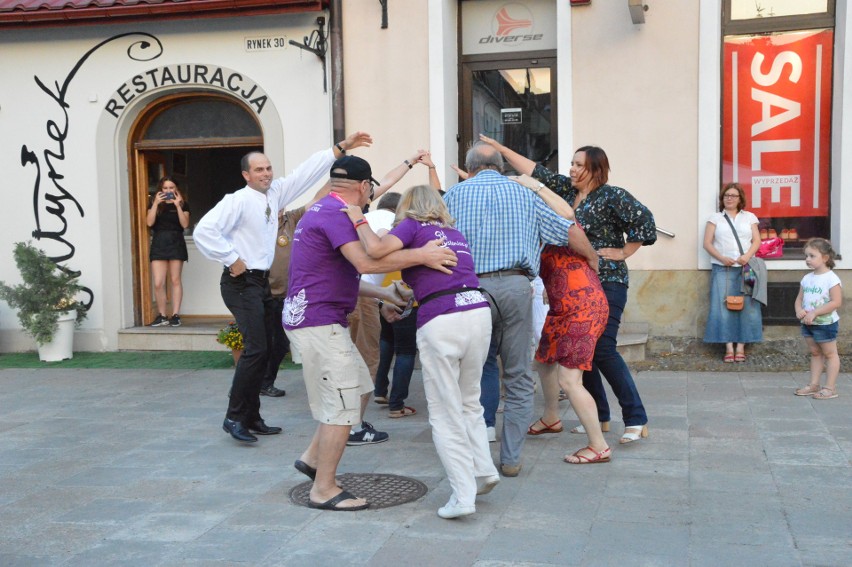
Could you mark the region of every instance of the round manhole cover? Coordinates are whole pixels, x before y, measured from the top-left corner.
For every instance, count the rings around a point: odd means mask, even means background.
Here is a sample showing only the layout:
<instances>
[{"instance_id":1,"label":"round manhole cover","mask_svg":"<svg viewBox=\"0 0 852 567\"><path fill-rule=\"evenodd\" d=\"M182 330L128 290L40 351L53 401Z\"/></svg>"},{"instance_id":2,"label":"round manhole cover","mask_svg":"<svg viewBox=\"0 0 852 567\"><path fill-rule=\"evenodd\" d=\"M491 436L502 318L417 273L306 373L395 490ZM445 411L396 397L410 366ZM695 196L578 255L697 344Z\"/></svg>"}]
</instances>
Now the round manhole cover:
<instances>
[{"instance_id":1,"label":"round manhole cover","mask_svg":"<svg viewBox=\"0 0 852 567\"><path fill-rule=\"evenodd\" d=\"M359 497L365 498L370 504L370 509L386 508L417 500L426 494L428 490L425 484L412 478L388 474L362 474L348 473L337 476L338 484L344 489ZM289 494L290 500L295 504L308 507L309 493L313 483L309 481L293 487Z\"/></svg>"}]
</instances>

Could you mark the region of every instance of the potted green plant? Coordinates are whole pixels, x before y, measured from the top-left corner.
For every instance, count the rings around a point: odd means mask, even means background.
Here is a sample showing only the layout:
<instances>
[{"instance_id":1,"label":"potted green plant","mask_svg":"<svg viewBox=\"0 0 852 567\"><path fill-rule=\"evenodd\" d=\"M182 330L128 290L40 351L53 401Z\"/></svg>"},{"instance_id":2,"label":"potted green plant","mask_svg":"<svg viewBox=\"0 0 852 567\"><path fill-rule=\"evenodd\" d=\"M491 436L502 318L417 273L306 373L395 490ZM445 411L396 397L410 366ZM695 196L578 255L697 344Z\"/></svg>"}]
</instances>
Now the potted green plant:
<instances>
[{"instance_id":1,"label":"potted green plant","mask_svg":"<svg viewBox=\"0 0 852 567\"><path fill-rule=\"evenodd\" d=\"M61 360L73 357L73 331L87 316L86 307L75 298L83 288L78 283L79 275L58 265L30 242L17 242L14 248L14 260L21 275L22 283L12 286L0 281L0 298L18 310L18 318L22 327L37 343L41 361Z\"/></svg>"},{"instance_id":2,"label":"potted green plant","mask_svg":"<svg viewBox=\"0 0 852 567\"><path fill-rule=\"evenodd\" d=\"M219 330L216 341L231 349L235 365L236 365L244 349L244 342L243 337L235 321L231 321L226 326Z\"/></svg>"}]
</instances>

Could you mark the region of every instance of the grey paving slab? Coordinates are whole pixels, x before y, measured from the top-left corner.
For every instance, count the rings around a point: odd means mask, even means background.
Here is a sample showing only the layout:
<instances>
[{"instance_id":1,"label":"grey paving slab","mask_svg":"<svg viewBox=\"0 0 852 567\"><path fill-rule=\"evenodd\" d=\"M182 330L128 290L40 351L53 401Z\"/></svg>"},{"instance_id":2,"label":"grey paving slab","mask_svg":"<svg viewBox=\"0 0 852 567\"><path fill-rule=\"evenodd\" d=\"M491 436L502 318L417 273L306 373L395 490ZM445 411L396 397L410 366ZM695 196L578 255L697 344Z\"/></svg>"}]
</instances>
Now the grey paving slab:
<instances>
[{"instance_id":1,"label":"grey paving slab","mask_svg":"<svg viewBox=\"0 0 852 567\"><path fill-rule=\"evenodd\" d=\"M291 504L287 493L306 479L291 467L314 433L300 371L282 372L277 385L288 390L285 398L262 398L262 412L268 423L285 427L285 432L248 447L236 444L220 430L231 371L95 370L0 370L0 371L0 565L129 565L152 566L317 565L556 566L712 565L847 566L852 556L852 392L848 373L840 376L838 399L822 402L791 395L808 373L751 373L646 372L635 376L650 416L650 438L623 447L617 443L623 428L614 397L612 431L604 436L613 448L613 461L592 467L564 464L561 458L583 446L586 438L566 431L578 422L567 401L560 408L566 432L526 439L521 476L504 479L493 492L477 500L477 514L447 522L434 513L449 498L450 488L434 449L419 372L415 373L408 404L418 408L417 416L389 420L386 408L372 403L365 419L391 434L391 441L376 446L347 448L339 472L381 472L414 477L429 488L422 499L392 508L353 513L322 512ZM493 459L499 457L499 442L490 446ZM539 392L536 413L542 412Z\"/></svg>"}]
</instances>

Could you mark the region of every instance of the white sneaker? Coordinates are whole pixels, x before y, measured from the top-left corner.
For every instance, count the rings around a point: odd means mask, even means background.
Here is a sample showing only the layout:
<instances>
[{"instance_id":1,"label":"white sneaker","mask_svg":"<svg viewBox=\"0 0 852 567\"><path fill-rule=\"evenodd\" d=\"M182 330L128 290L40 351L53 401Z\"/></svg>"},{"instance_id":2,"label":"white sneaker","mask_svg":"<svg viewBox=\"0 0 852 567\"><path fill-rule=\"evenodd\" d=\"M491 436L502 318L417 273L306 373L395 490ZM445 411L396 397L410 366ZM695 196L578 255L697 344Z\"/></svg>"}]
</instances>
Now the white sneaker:
<instances>
[{"instance_id":1,"label":"white sneaker","mask_svg":"<svg viewBox=\"0 0 852 567\"><path fill-rule=\"evenodd\" d=\"M475 506L461 506L453 495L446 505L438 509L437 514L442 518L447 519L451 519L463 516L470 515L475 513Z\"/></svg>"},{"instance_id":2,"label":"white sneaker","mask_svg":"<svg viewBox=\"0 0 852 567\"><path fill-rule=\"evenodd\" d=\"M493 490L500 482L500 478L498 474L497 474L477 479L477 496L487 494Z\"/></svg>"},{"instance_id":3,"label":"white sneaker","mask_svg":"<svg viewBox=\"0 0 852 567\"><path fill-rule=\"evenodd\" d=\"M489 443L496 442L496 428L494 427L486 427L487 434L487 438Z\"/></svg>"}]
</instances>

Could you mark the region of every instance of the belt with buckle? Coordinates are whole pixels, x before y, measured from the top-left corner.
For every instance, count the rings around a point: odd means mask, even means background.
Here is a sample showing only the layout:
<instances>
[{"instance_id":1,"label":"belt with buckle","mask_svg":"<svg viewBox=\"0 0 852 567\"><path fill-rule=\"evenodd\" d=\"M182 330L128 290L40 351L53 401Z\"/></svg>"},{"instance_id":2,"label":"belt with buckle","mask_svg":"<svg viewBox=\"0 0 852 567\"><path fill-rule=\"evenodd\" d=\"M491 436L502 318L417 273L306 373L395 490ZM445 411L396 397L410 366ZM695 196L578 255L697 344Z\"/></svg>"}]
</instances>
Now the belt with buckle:
<instances>
[{"instance_id":1,"label":"belt with buckle","mask_svg":"<svg viewBox=\"0 0 852 567\"><path fill-rule=\"evenodd\" d=\"M270 270L251 269L247 269L244 273L245 274L264 278L268 278ZM224 270L224 272L230 274L230 270L227 266Z\"/></svg>"},{"instance_id":2,"label":"belt with buckle","mask_svg":"<svg viewBox=\"0 0 852 567\"><path fill-rule=\"evenodd\" d=\"M520 269L510 269L506 270L501 270L482 273L477 275L477 277L482 278L488 278L500 276L508 276L519 275L527 277L528 273L524 270Z\"/></svg>"}]
</instances>

